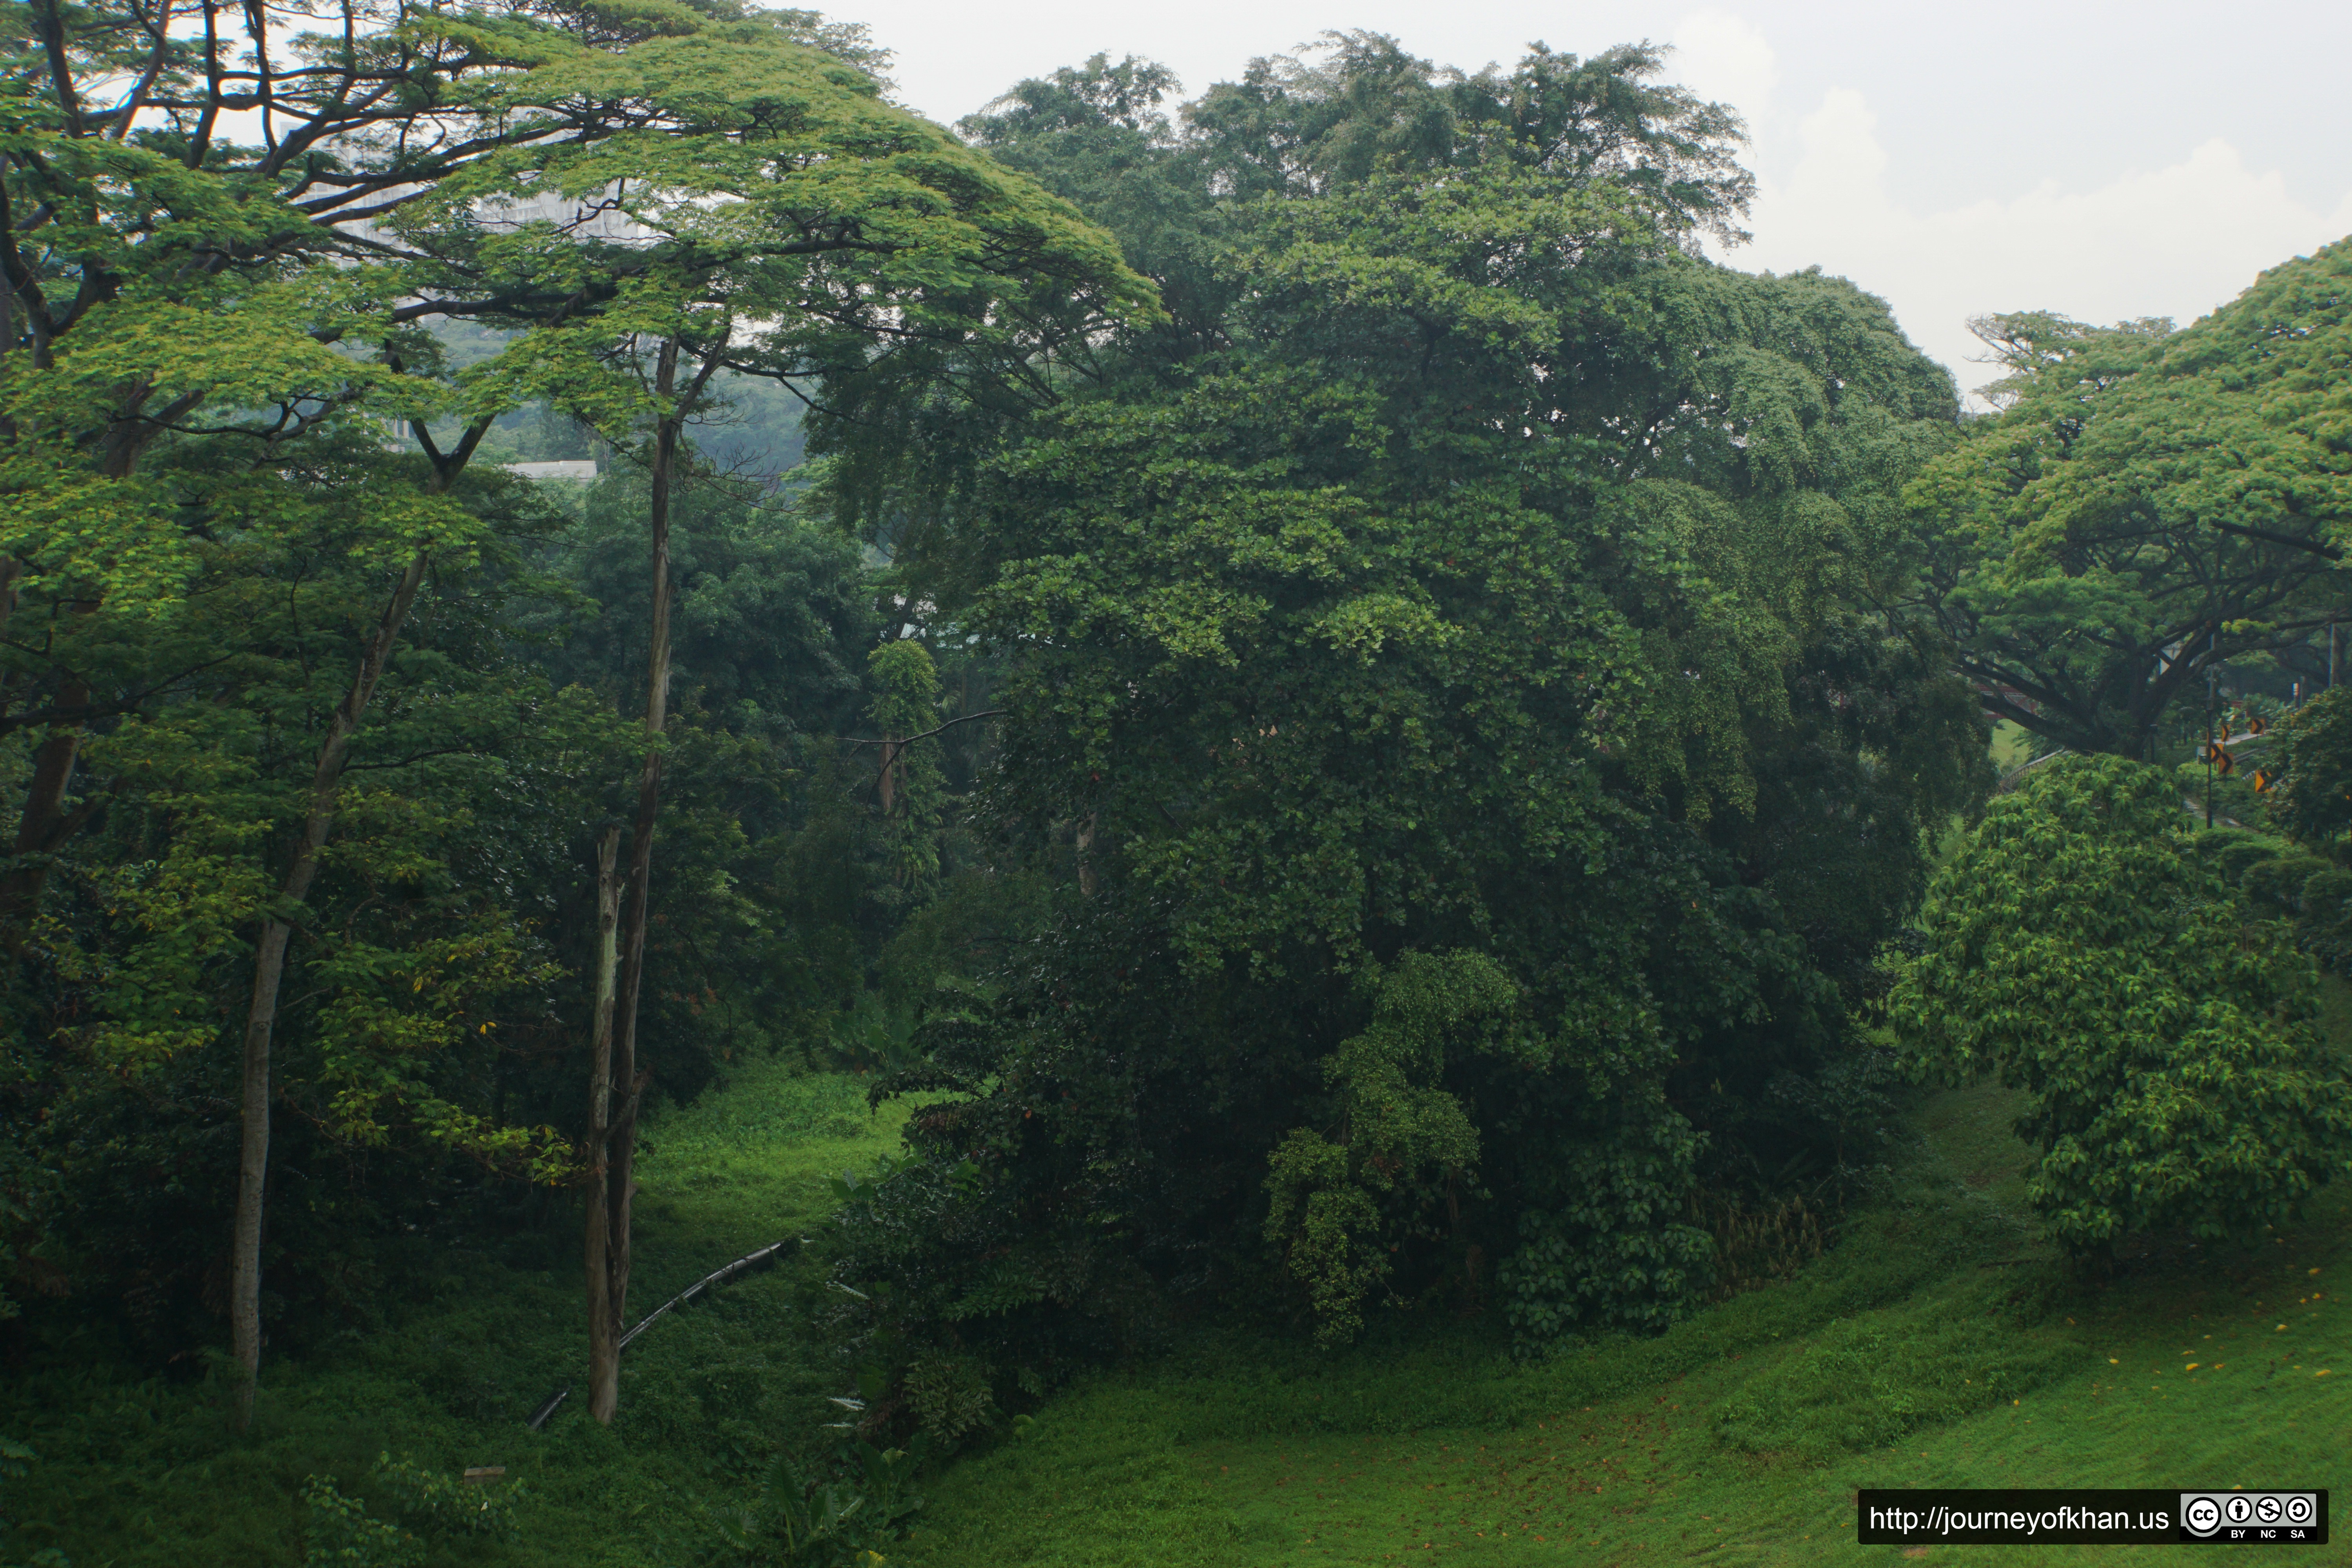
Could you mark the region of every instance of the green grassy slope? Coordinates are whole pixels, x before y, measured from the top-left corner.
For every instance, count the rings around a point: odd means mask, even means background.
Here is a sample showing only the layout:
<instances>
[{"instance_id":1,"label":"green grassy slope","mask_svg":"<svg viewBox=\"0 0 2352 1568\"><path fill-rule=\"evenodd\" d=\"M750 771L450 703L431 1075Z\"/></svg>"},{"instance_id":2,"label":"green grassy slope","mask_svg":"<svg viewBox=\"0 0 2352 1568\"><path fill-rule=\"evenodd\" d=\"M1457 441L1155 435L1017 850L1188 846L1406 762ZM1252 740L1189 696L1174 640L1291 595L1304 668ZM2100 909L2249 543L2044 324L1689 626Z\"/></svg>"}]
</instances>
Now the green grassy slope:
<instances>
[{"instance_id":1,"label":"green grassy slope","mask_svg":"<svg viewBox=\"0 0 2352 1568\"><path fill-rule=\"evenodd\" d=\"M2159 1258L2103 1290L2069 1286L2016 1213L2025 1150L2008 1134L2009 1097L1990 1089L1945 1093L1920 1108L1912 1151L1888 1191L1797 1279L1743 1296L1657 1339L1605 1341L1525 1368L1476 1326L1400 1317L1357 1351L1325 1357L1286 1336L1204 1329L1148 1364L1095 1374L926 1484L932 1500L892 1568L1163 1568L1407 1562L1418 1556L1518 1563L1894 1561L1897 1549L1853 1547L1852 1491L1862 1485L2343 1485L2352 1447L2352 1323L2336 1302L2352 1286L2352 1192L2332 1192L2296 1232L2212 1256ZM570 1407L539 1435L520 1424L542 1393L580 1374L578 1274L568 1228L530 1255L443 1254L439 1289L380 1331L269 1371L256 1437L230 1436L216 1387L125 1382L102 1370L38 1373L0 1392L0 1428L43 1456L0 1496L18 1556L55 1544L78 1565L299 1563L303 1478L327 1473L385 1514L366 1471L383 1448L439 1469L500 1464L531 1489L509 1542L436 1543L433 1563L683 1565L709 1537L698 1506L738 1500L782 1435L814 1433L842 1378L805 1320L806 1272L788 1264L657 1325L630 1355L620 1424L607 1433ZM854 1081L761 1069L648 1131L639 1244L640 1302L649 1304L753 1246L810 1228L828 1202L822 1178L894 1142L898 1114L868 1119ZM2087 1551L1970 1548L1973 1561L2087 1561ZM2159 1560L2143 1550L2103 1549L2100 1563Z\"/></svg>"},{"instance_id":2,"label":"green grassy slope","mask_svg":"<svg viewBox=\"0 0 2352 1568\"><path fill-rule=\"evenodd\" d=\"M2093 1291L2068 1287L2014 1215L2026 1150L2008 1134L2009 1097L1990 1088L1939 1096L1917 1118L1926 1136L1896 1193L1796 1281L1746 1295L1654 1341L1607 1342L1528 1370L1443 1332L1321 1361L1283 1344L1226 1344L1135 1373L1104 1375L1051 1405L1021 1437L953 1469L936 1489L931 1510L897 1562L926 1568L1151 1568L1390 1563L1444 1557L1496 1564L1696 1561L1740 1564L1899 1559L1897 1547L1854 1547L1853 1492L1863 1486L2342 1486L2352 1468L2352 1320L2336 1301L2352 1284L2351 1194L2335 1192L2294 1234ZM1972 1562L2168 1561L2160 1549L1972 1549Z\"/></svg>"}]
</instances>

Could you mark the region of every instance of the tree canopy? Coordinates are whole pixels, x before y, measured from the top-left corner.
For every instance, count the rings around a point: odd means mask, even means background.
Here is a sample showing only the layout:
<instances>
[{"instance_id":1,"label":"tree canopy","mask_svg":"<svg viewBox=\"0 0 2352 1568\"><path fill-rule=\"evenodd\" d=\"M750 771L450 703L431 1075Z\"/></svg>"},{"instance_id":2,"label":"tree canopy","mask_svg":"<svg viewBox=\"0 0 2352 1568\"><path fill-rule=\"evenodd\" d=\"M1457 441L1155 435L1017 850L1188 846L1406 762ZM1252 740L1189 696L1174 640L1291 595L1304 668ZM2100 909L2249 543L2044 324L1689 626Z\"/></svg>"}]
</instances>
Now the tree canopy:
<instances>
[{"instance_id":1,"label":"tree canopy","mask_svg":"<svg viewBox=\"0 0 2352 1568\"><path fill-rule=\"evenodd\" d=\"M1682 243L1707 215L1639 148L1727 146L1728 113L1642 84L1656 58L1632 50L1589 67L1538 53L1511 79L1612 153L1549 153L1529 121L1318 160L1281 121L1249 132L1297 177L1243 182L1237 104L1297 101L1304 66L1273 64L1187 108L1181 132L1154 115L1163 77L1107 60L1019 89L974 129L1003 156L1117 223L1139 191L1190 190L1123 238L1139 266L1163 267L1184 332L1129 332L1072 376L1063 402L971 463L913 542L956 618L1005 657L1003 753L988 801L1013 847L1076 864L1091 895L1019 962L1001 996L932 1025L933 1058L893 1086L957 1093L919 1118L917 1148L978 1173L961 1185L910 1169L858 1211L908 1326L949 1321L1003 1365L1050 1358L1060 1336L1115 1333L1140 1279L1185 1289L1271 1265L1327 1337L1350 1334L1378 1293L1497 1289L1530 1349L1580 1324L1668 1322L1707 1289L1712 1241L1684 1218L1696 1184L1828 1159L1860 1047L1845 1011L1925 872L1919 828L1968 798L1982 739L1965 694L1914 630L1865 608L1867 552L1901 528L1900 484L1957 432L1953 388L1866 295L1818 274L1755 279L1694 258ZM1391 68L1440 98L1446 80L1372 39L1331 50L1314 145L1337 149L1392 122ZM1808 889L1824 856L1848 856L1864 896L1832 910Z\"/></svg>"},{"instance_id":2,"label":"tree canopy","mask_svg":"<svg viewBox=\"0 0 2352 1568\"><path fill-rule=\"evenodd\" d=\"M2113 757L2061 759L1992 803L1965 847L1937 875L1919 920L1928 947L1903 967L1889 1010L1920 1066L1954 1081L1990 1074L2032 1096L2016 1131L2041 1153L2027 1196L2067 1250L2106 1257L2124 1238L2179 1228L2210 1241L2235 1240L2288 1219L2318 1185L2352 1169L2352 1094L2317 1036L2312 972L2276 922L2250 923L2222 879L2188 849L2191 825L2165 772Z\"/></svg>"},{"instance_id":3,"label":"tree canopy","mask_svg":"<svg viewBox=\"0 0 2352 1568\"><path fill-rule=\"evenodd\" d=\"M2170 723L2206 688L2303 670L2345 606L2347 245L2285 266L2191 328L2002 315L1981 329L2011 374L1983 418L1854 282L1730 267L1755 191L1738 112L1675 85L1654 45L1454 70L1363 31L1259 59L1183 103L1163 66L1104 55L1018 85L950 132L906 110L861 27L718 0L534 0L504 8L29 3L15 11L0 113L0 1282L51 1328L86 1313L152 1373L231 1344L242 1420L266 1360L380 1323L373 1299L422 1258L497 1246L585 1280L588 1412L621 1410L638 1128L658 1103L807 1068L905 1111L904 1144L840 1182L797 1311L847 1363L884 1543L918 1431L942 1451L1083 1366L1210 1305L1336 1348L1419 1309L1483 1315L1530 1357L1597 1331L1654 1332L1795 1258L1877 1180L1899 1078L1999 1076L2028 1096L2035 1204L2069 1250L2274 1222L2340 1167L2352 1115L2314 1031L2308 956L2352 953L2344 701L2280 716L2263 798L2293 838L2189 829ZM1990 712L2079 752L1990 802ZM780 1469L760 1528L794 1543L848 1506Z\"/></svg>"},{"instance_id":4,"label":"tree canopy","mask_svg":"<svg viewBox=\"0 0 2352 1568\"><path fill-rule=\"evenodd\" d=\"M2231 661L2282 657L2315 675L2307 648L2347 612L2347 578L2338 568L2352 512L2352 477L2343 439L2352 407L2343 371L2352 348L2352 241L2274 268L2236 300L2183 331L2152 321L2102 330L2042 313L1992 318L1979 327L2011 374L1995 388L2008 407L1924 471L1908 494L1916 529L1917 595L1958 647L1960 668L1984 690L1989 710L2070 749L2143 754L2170 705L2205 700L2206 672Z\"/></svg>"},{"instance_id":5,"label":"tree canopy","mask_svg":"<svg viewBox=\"0 0 2352 1568\"><path fill-rule=\"evenodd\" d=\"M1087 331L1153 311L1150 289L1070 207L883 99L855 37L800 12L754 16L661 4L535 11L343 10L343 34L278 36L262 7L192 38L167 9L29 10L36 37L1 148L0 482L15 503L0 543L0 669L19 827L0 880L0 935L21 973L9 1005L101 1117L106 1076L209 1080L208 1047L237 1052L239 1153L228 1303L248 1400L261 1350L270 1133L289 1103L347 1150L412 1141L545 1183L602 1171L606 1137L508 1117L501 1028L562 1047L558 950L524 910L565 905L625 739L598 691L556 687L509 624L578 605L544 557L567 525L561 505L506 474L468 471L493 426L529 404L547 405L647 462L655 557L640 810L630 842L626 980L619 1004L620 1300L625 1289L626 1127L644 1087L635 1066L667 689L667 531L685 421L710 412L718 371L803 385L865 374L898 342L989 342L1004 366L1038 353L1030 317ZM467 356L449 353L449 323L492 330ZM258 146L226 141L224 116L252 117ZM125 37L152 41L125 86ZM86 102L91 82L123 95L101 114ZM532 790L557 816L517 824Z\"/></svg>"}]
</instances>

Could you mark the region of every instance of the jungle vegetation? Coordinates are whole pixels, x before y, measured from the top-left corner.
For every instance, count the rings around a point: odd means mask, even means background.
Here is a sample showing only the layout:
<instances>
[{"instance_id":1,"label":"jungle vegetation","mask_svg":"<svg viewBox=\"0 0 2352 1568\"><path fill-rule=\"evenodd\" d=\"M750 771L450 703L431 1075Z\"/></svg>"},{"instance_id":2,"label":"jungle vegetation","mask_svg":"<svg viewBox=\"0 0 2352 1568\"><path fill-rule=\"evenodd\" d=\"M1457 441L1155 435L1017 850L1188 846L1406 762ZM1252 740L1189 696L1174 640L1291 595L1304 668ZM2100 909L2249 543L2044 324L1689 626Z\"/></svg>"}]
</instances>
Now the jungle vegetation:
<instances>
[{"instance_id":1,"label":"jungle vegetation","mask_svg":"<svg viewBox=\"0 0 2352 1568\"><path fill-rule=\"evenodd\" d=\"M2352 1156L2352 1100L2319 1016L2319 972L2352 956L2352 751L2330 650L2347 607L2348 243L2288 262L2191 327L2004 314L1979 326L2007 374L1981 415L1854 282L1721 265L1753 197L1737 110L1694 97L1650 44L1462 72L1348 32L1184 100L1161 67L1104 56L1026 82L950 131L901 108L861 26L719 0L528 0L498 9L348 0L302 15L139 0L11 8L0 138L0 757L11 835L0 861L0 1340L28 1368L93 1331L142 1376L211 1375L242 1432L275 1364L372 1331L438 1248L552 1247L574 1271L585 1408L624 1432L643 1128L737 1085L849 1073L904 1136L841 1179L806 1245L804 1331L841 1375L838 1474L794 1470L722 1534L740 1557L822 1562L889 1542L911 1468L1037 1410L1067 1381L1225 1313L1330 1356L1416 1312L1475 1321L1528 1366L1604 1335L1654 1336L1802 1263L1886 1182L1909 1082L2000 1079L2035 1154L2024 1205L2086 1277L2138 1243L2285 1225ZM2183 808L2186 744L2261 718L2276 758L2220 830ZM316 1540L406 1551L331 1486L310 1498ZM2003 781L1987 753L1995 719L2072 755ZM457 1493L388 1459L373 1484L447 1525ZM509 464L587 458L593 481L532 479Z\"/></svg>"}]
</instances>

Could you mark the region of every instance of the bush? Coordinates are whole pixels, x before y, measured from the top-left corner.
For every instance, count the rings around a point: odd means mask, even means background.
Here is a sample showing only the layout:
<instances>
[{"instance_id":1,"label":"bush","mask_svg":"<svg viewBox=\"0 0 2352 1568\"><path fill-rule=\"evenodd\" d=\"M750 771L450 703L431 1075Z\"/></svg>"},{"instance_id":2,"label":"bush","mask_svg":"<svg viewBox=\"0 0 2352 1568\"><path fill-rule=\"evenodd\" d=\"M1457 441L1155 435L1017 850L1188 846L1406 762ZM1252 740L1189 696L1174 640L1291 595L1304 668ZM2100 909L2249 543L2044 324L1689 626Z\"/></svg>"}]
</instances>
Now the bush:
<instances>
[{"instance_id":1,"label":"bush","mask_svg":"<svg viewBox=\"0 0 2352 1568\"><path fill-rule=\"evenodd\" d=\"M2245 869L2239 881L2251 900L2260 906L2293 912L2302 912L2302 889L2316 875L2330 869L2327 862L2304 853L2290 853L2258 861Z\"/></svg>"},{"instance_id":2,"label":"bush","mask_svg":"<svg viewBox=\"0 0 2352 1568\"><path fill-rule=\"evenodd\" d=\"M925 1460L927 1447L920 1436L906 1449L880 1449L863 1442L853 1444L836 1467L843 1474L821 1482L808 1478L788 1458L775 1462L752 1506L708 1516L717 1540L701 1556L705 1563L743 1568L879 1568L886 1559L877 1547L898 1540L907 1521L924 1505L912 1485Z\"/></svg>"},{"instance_id":3,"label":"bush","mask_svg":"<svg viewBox=\"0 0 2352 1568\"><path fill-rule=\"evenodd\" d=\"M2195 834L2192 842L2197 852L2226 880L2235 885L2254 866L2279 855L2287 847L2280 838L2242 828L2219 827Z\"/></svg>"},{"instance_id":4,"label":"bush","mask_svg":"<svg viewBox=\"0 0 2352 1568\"><path fill-rule=\"evenodd\" d=\"M387 1453L378 1458L374 1479L394 1498L409 1521L464 1534L503 1535L512 1525L515 1506L524 1492L520 1481L467 1485L459 1478L425 1469L407 1459L394 1462Z\"/></svg>"},{"instance_id":5,"label":"bush","mask_svg":"<svg viewBox=\"0 0 2352 1568\"><path fill-rule=\"evenodd\" d=\"M2345 917L2347 900L2352 900L2352 872L2333 867L2313 873L2303 884L2299 895L2300 905L2306 917L2312 920L2332 921Z\"/></svg>"},{"instance_id":6,"label":"bush","mask_svg":"<svg viewBox=\"0 0 2352 1568\"><path fill-rule=\"evenodd\" d=\"M411 1532L369 1517L360 1500L341 1494L329 1479L313 1476L308 1480L302 1495L307 1510L305 1568L415 1568L423 1562L424 1543Z\"/></svg>"},{"instance_id":7,"label":"bush","mask_svg":"<svg viewBox=\"0 0 2352 1568\"><path fill-rule=\"evenodd\" d=\"M2283 720L2278 728L2284 764L2279 784L2266 799L2273 820L2297 841L2315 847L2342 846L2352 830L2352 686L2326 692Z\"/></svg>"}]
</instances>

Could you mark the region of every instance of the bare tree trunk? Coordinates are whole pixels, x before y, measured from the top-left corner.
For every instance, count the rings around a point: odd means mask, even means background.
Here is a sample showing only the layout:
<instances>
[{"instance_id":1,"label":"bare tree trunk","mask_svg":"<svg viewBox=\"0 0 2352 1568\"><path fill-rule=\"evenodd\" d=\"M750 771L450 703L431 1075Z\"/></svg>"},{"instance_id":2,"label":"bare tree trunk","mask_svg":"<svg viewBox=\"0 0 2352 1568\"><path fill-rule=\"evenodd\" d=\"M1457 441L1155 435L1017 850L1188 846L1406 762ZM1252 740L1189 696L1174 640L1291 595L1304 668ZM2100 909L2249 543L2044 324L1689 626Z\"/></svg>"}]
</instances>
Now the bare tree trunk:
<instances>
[{"instance_id":1,"label":"bare tree trunk","mask_svg":"<svg viewBox=\"0 0 2352 1568\"><path fill-rule=\"evenodd\" d=\"M649 743L643 758L628 864L626 923L621 941L622 964L612 1078L625 1093L614 1127L607 1196L609 1233L607 1288L617 1322L624 1321L631 1265L631 1207L635 1118L642 1089L635 1060L635 1040L643 979L652 852L658 815L661 759L658 742L665 731L670 668L670 498L672 471L682 420L673 416L677 344L672 338L661 348L656 384L666 409L656 429L649 486L650 591L651 615L644 730Z\"/></svg>"},{"instance_id":2,"label":"bare tree trunk","mask_svg":"<svg viewBox=\"0 0 2352 1568\"><path fill-rule=\"evenodd\" d=\"M609 1425L616 1410L621 1305L611 1293L610 1230L607 1188L612 1104L613 1028L616 996L617 932L621 886L616 871L620 828L616 824L604 834L598 847L596 971L592 1030L591 1102L586 1248L590 1352L590 1412L601 1423Z\"/></svg>"},{"instance_id":3,"label":"bare tree trunk","mask_svg":"<svg viewBox=\"0 0 2352 1568\"><path fill-rule=\"evenodd\" d=\"M266 921L257 946L255 978L243 1046L239 1184L232 1242L231 1321L234 1352L242 1371L235 1416L240 1432L250 1425L262 1344L258 1309L271 1100L270 1050L290 931L288 921L274 917ZM431 561L428 549L416 552L396 584L365 647L350 690L332 714L314 767L305 819L279 890L280 904L299 904L308 894L331 829L342 768L350 744L397 641ZM430 493L446 492L489 426L486 420L469 428L457 451L446 458L427 445L436 470Z\"/></svg>"},{"instance_id":4,"label":"bare tree trunk","mask_svg":"<svg viewBox=\"0 0 2352 1568\"><path fill-rule=\"evenodd\" d=\"M632 1259L631 1209L635 1121L647 1076L637 1068L635 1047L648 920L652 853L658 815L662 762L659 742L665 731L671 660L670 506L676 461L684 425L719 364L724 339L709 350L691 383L681 390L677 382L680 344L675 336L663 343L656 363L655 389L664 410L656 428L649 488L651 621L644 730L648 742L643 760L627 869L625 921L619 942L622 967L609 1081L624 1092L606 1137L610 1163L604 1182L604 1296L609 1302L614 1333L624 1324ZM609 1408L598 1418L611 1420Z\"/></svg>"}]
</instances>

